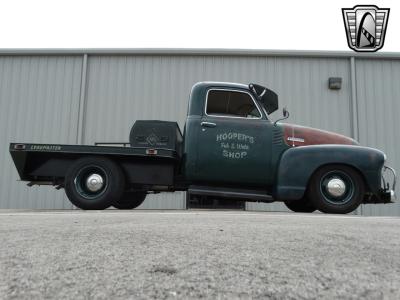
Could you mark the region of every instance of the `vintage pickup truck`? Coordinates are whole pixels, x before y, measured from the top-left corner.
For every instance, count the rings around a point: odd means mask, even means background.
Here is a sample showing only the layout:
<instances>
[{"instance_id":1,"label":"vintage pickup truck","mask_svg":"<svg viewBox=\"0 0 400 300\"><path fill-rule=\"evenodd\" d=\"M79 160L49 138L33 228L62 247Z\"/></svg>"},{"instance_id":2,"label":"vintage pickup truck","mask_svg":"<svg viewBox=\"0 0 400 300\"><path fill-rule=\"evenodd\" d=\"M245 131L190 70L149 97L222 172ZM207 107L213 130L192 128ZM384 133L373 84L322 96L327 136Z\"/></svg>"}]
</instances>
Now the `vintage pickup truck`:
<instances>
[{"instance_id":1,"label":"vintage pickup truck","mask_svg":"<svg viewBox=\"0 0 400 300\"><path fill-rule=\"evenodd\" d=\"M288 208L296 212L312 212L316 210L327 213L350 213L362 203L388 203L393 201L396 177L394 170L385 165L386 155L379 150L361 146L353 139L330 132L278 122L288 117L288 113L284 108L284 117L274 122L269 115L278 109L278 95L271 90L256 84L249 85L215 82L199 82L192 87L186 122L182 135L177 122L145 120L135 122L131 130L129 144L69 145L14 143L10 144L10 152L21 179L30 185L50 185L64 189L71 202L80 209L105 209L111 206L122 209L131 209L140 205L149 193L188 191L192 194L226 197L235 201L253 201L264 202L283 201Z\"/></svg>"}]
</instances>

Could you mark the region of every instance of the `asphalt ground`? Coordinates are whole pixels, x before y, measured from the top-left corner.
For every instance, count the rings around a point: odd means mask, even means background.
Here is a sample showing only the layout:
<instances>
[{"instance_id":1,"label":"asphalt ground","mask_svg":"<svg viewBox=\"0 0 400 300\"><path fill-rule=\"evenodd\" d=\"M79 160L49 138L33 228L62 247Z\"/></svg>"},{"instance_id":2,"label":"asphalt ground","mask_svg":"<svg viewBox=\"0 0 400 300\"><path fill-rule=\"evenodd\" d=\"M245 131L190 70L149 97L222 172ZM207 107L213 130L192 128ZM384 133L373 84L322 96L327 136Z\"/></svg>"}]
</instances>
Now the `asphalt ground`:
<instances>
[{"instance_id":1,"label":"asphalt ground","mask_svg":"<svg viewBox=\"0 0 400 300\"><path fill-rule=\"evenodd\" d=\"M24 212L2 211L0 215L0 299L41 299L45 298L68 299L127 299L202 298L322 299L400 299L400 218L377 217L341 216L317 214L304 214L222 211L113 211L97 212L71 211L55 212Z\"/></svg>"}]
</instances>

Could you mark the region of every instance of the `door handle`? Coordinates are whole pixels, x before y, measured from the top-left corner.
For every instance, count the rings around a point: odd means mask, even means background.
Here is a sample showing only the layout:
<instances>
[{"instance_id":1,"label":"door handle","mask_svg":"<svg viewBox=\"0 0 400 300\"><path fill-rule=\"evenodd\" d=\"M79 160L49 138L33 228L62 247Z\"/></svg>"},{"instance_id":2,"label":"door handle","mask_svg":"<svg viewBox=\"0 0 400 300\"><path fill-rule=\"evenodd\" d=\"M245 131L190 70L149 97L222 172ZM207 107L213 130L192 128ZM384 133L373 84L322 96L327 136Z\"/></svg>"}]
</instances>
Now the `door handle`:
<instances>
[{"instance_id":1,"label":"door handle","mask_svg":"<svg viewBox=\"0 0 400 300\"><path fill-rule=\"evenodd\" d=\"M208 122L201 122L201 126L206 127L216 127L216 123Z\"/></svg>"}]
</instances>

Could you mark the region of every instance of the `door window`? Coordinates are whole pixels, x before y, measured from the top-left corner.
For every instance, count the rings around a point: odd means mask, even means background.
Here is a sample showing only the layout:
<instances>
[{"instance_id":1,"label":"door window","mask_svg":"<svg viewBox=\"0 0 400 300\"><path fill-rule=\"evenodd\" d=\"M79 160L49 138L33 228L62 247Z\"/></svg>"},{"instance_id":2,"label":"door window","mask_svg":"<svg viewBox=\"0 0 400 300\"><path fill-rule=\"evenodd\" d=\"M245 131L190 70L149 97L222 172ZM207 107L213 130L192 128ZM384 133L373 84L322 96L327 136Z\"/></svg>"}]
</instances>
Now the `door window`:
<instances>
[{"instance_id":1,"label":"door window","mask_svg":"<svg viewBox=\"0 0 400 300\"><path fill-rule=\"evenodd\" d=\"M210 90L208 93L207 100L206 113L207 115L224 116L230 117L249 118L261 118L261 113L249 93L243 92L224 90Z\"/></svg>"}]
</instances>

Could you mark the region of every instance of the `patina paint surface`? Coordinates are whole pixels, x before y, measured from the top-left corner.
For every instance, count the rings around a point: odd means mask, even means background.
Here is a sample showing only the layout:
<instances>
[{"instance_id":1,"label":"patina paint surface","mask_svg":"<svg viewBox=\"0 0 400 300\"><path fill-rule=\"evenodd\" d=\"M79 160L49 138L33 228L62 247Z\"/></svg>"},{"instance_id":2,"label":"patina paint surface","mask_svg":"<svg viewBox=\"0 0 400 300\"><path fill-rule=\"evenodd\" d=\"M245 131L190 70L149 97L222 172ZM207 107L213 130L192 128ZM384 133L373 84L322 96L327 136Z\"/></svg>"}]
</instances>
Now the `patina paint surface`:
<instances>
[{"instance_id":1,"label":"patina paint surface","mask_svg":"<svg viewBox=\"0 0 400 300\"><path fill-rule=\"evenodd\" d=\"M328 164L343 164L353 167L361 173L365 181L367 189L374 193L378 193L381 185L381 171L385 160L384 153L376 149L365 147L346 145L312 145L314 146L294 147L284 152L280 161L278 170L275 197L281 200L289 199L293 200L300 199L303 195L306 189L308 181L311 176L320 166Z\"/></svg>"},{"instance_id":2,"label":"patina paint surface","mask_svg":"<svg viewBox=\"0 0 400 300\"><path fill-rule=\"evenodd\" d=\"M369 190L376 193L380 187L380 175L384 160L383 152L364 147L358 147L358 142L348 137L335 133L308 127L282 123L274 124L263 111L261 119L232 118L211 116L204 113L207 91L212 88L219 88L236 89L240 91L249 91L247 86L243 85L226 83L212 83L204 82L195 85L192 90L189 106L184 139L184 158L183 171L187 180L191 182L202 182L206 184L227 184L248 187L252 186L264 188L272 193L279 199L298 199L302 197L310 177L317 168L326 164L346 164L352 166L360 171L367 183ZM202 127L201 122L208 122L216 125L211 127Z\"/></svg>"},{"instance_id":3,"label":"patina paint surface","mask_svg":"<svg viewBox=\"0 0 400 300\"><path fill-rule=\"evenodd\" d=\"M348 137L338 134L331 132L326 131L313 128L290 124L283 124L284 132L284 139L286 144L292 147L304 146L311 145L332 144L353 145L359 145L356 141Z\"/></svg>"},{"instance_id":4,"label":"patina paint surface","mask_svg":"<svg viewBox=\"0 0 400 300\"><path fill-rule=\"evenodd\" d=\"M230 90L249 92L247 86L238 84L216 83L200 83L193 88L190 101L188 121L186 125L186 137L191 140L185 140L185 147L187 155L185 163L185 176L191 180L196 181L249 185L265 187L271 180L272 137L273 125L263 112L261 119L239 118L212 116L206 114L205 109L207 90L214 88L226 88ZM216 125L210 127L200 125L205 122ZM196 154L189 152L194 150Z\"/></svg>"},{"instance_id":5,"label":"patina paint surface","mask_svg":"<svg viewBox=\"0 0 400 300\"><path fill-rule=\"evenodd\" d=\"M198 133L198 152L196 176L199 180L208 180L231 183L257 185L264 186L269 180L271 157L271 135L270 122L263 120L239 119L204 116L201 121L204 122L211 122L217 125L214 128L202 127Z\"/></svg>"}]
</instances>

